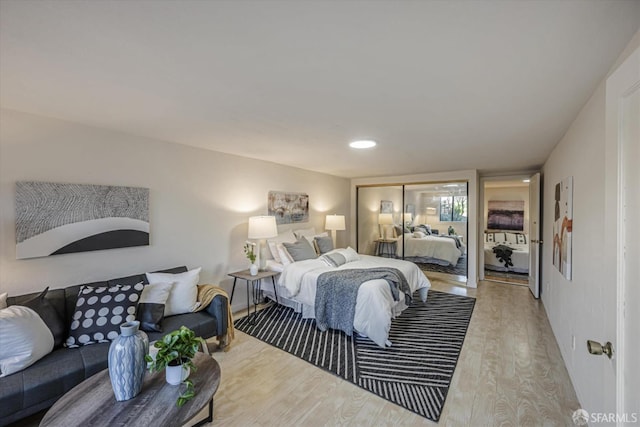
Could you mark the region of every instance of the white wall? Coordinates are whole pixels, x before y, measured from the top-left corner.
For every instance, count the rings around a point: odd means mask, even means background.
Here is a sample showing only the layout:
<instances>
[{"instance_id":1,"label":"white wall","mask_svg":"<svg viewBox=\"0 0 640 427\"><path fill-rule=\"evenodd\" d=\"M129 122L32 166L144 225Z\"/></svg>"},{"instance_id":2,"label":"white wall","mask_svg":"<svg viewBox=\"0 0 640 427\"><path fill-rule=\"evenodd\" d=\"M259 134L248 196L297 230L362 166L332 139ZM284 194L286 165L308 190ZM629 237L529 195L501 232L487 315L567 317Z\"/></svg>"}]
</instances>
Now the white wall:
<instances>
[{"instance_id":1,"label":"white wall","mask_svg":"<svg viewBox=\"0 0 640 427\"><path fill-rule=\"evenodd\" d=\"M542 297L545 308L578 397L583 408L590 412L609 412L616 409L611 407L611 402L615 397L608 394L604 386L602 360L587 353L586 344L587 339L606 340L603 316L613 316L615 313L602 313L602 300L616 293L614 277L615 266L603 262L605 208L605 81L603 80L579 114L568 131L547 160L543 168L544 191L543 234L544 245L542 255ZM572 266L573 276L571 281L566 280L552 264L552 245L552 232L554 212L554 185L567 176L573 176L574 187L573 196ZM625 51L626 55L640 45L640 38L637 34ZM576 342L576 349L571 348L573 336Z\"/></svg>"},{"instance_id":2,"label":"white wall","mask_svg":"<svg viewBox=\"0 0 640 427\"><path fill-rule=\"evenodd\" d=\"M267 214L267 192L277 190L308 193L310 198L310 221L292 228L314 227L323 231L325 213L345 214L349 225L349 180L261 161L139 137L3 109L0 115L0 292L6 291L13 295L42 290L46 285L56 288L180 265L204 267L200 283L217 283L230 291L232 283L226 274L248 267L242 248L247 236L248 216ZM25 180L146 187L150 189L150 246L61 255L35 259L15 260L15 181ZM243 282L234 299L234 309L246 306L245 287ZM338 245L345 246L348 239L349 230L337 232ZM280 230L293 227L281 225Z\"/></svg>"},{"instance_id":3,"label":"white wall","mask_svg":"<svg viewBox=\"0 0 640 427\"><path fill-rule=\"evenodd\" d=\"M354 179L351 180L351 212L356 212L356 190L357 186L392 184L413 184L435 182L468 181L468 213L469 217L467 246L468 256L467 286L472 287L477 287L478 269L478 231L479 227L482 223L478 210L478 174L476 170L467 170L465 171L458 171L398 176L364 178ZM352 215L350 238L351 245L355 247L356 236L355 215Z\"/></svg>"}]
</instances>

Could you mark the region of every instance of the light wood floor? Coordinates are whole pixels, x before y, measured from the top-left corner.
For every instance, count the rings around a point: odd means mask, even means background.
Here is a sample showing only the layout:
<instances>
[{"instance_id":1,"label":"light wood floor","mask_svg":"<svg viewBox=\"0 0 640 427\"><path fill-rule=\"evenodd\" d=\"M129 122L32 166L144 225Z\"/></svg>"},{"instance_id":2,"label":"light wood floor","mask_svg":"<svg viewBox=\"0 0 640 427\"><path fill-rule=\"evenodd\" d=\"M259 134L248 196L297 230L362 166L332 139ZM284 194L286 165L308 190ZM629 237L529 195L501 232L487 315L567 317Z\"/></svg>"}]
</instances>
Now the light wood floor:
<instances>
[{"instance_id":1,"label":"light wood floor","mask_svg":"<svg viewBox=\"0 0 640 427\"><path fill-rule=\"evenodd\" d=\"M461 354L439 424L433 423L310 364L238 331L235 340L227 351L214 353L213 357L220 363L222 372L221 386L215 396L214 421L207 426L270 426L379 425L502 426L573 425L570 414L580 406L541 303L532 297L527 287L481 281L477 290L468 288L442 274L431 278L432 289L476 297L477 301Z\"/></svg>"}]
</instances>

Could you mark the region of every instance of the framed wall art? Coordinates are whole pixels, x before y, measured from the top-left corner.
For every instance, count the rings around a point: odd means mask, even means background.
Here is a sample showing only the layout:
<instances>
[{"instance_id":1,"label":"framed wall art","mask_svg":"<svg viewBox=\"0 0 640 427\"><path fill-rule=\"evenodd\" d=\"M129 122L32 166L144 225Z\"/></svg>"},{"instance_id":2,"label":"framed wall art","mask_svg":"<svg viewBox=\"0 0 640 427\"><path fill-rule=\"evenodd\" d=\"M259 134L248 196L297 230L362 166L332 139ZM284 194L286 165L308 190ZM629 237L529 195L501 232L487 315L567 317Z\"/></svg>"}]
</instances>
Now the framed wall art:
<instances>
[{"instance_id":1,"label":"framed wall art","mask_svg":"<svg viewBox=\"0 0 640 427\"><path fill-rule=\"evenodd\" d=\"M16 182L16 258L21 259L98 250L149 245L149 192L147 188L41 182Z\"/></svg>"},{"instance_id":2,"label":"framed wall art","mask_svg":"<svg viewBox=\"0 0 640 427\"><path fill-rule=\"evenodd\" d=\"M274 191L268 192L268 215L276 217L277 224L303 223L309 221L309 196L305 193L298 193Z\"/></svg>"},{"instance_id":3,"label":"framed wall art","mask_svg":"<svg viewBox=\"0 0 640 427\"><path fill-rule=\"evenodd\" d=\"M572 207L573 185L573 177L567 177L555 186L554 214L553 233L553 263L562 275L568 280L572 280L572 225L573 211Z\"/></svg>"}]
</instances>

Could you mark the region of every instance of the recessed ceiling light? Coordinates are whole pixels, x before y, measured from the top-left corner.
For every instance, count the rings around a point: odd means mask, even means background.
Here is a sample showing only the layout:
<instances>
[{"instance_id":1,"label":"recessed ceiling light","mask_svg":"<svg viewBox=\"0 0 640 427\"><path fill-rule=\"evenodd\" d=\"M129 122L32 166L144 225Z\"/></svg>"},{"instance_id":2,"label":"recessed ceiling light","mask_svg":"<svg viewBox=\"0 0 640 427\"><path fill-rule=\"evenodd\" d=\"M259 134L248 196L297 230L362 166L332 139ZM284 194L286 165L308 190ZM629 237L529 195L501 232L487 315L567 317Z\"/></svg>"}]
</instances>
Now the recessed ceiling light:
<instances>
[{"instance_id":1,"label":"recessed ceiling light","mask_svg":"<svg viewBox=\"0 0 640 427\"><path fill-rule=\"evenodd\" d=\"M530 181L530 179L523 179L522 182L527 183L531 182Z\"/></svg>"},{"instance_id":2,"label":"recessed ceiling light","mask_svg":"<svg viewBox=\"0 0 640 427\"><path fill-rule=\"evenodd\" d=\"M376 141L370 140L357 140L359 141L354 141L350 143L349 144L350 147L358 149L362 149L371 148L377 145Z\"/></svg>"}]
</instances>

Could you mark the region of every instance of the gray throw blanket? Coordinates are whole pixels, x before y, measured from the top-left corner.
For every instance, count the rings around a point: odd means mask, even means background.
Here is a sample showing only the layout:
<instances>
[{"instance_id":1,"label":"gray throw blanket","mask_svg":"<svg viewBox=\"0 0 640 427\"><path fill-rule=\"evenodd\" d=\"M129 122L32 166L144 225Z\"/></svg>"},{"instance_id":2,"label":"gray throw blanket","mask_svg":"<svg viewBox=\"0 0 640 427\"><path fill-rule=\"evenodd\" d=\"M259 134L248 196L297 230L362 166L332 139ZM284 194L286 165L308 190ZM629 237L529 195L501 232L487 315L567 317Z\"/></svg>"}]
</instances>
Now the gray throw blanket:
<instances>
[{"instance_id":1,"label":"gray throw blanket","mask_svg":"<svg viewBox=\"0 0 640 427\"><path fill-rule=\"evenodd\" d=\"M351 337L353 330L353 325L358 291L360 286L365 282L376 279L383 279L388 282L395 302L399 300L399 292L403 291L408 304L412 299L410 287L403 273L397 269L393 268L381 267L382 268L340 270L323 273L318 277L315 301L315 314L317 327L324 332L328 328L341 330Z\"/></svg>"}]
</instances>

